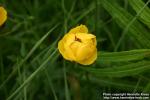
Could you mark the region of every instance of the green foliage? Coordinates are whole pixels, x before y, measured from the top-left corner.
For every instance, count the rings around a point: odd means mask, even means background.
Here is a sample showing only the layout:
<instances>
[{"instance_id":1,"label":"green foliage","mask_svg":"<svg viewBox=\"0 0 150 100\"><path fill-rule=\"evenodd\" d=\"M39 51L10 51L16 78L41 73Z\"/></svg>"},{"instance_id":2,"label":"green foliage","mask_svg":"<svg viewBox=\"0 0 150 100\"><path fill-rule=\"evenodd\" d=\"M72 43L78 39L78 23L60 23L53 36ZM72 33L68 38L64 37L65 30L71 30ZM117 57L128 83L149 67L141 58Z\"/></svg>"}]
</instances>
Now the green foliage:
<instances>
[{"instance_id":1,"label":"green foliage","mask_svg":"<svg viewBox=\"0 0 150 100\"><path fill-rule=\"evenodd\" d=\"M130 34L130 36L144 48L150 48L150 38L149 33L144 26L141 25L136 19L137 16L134 17L124 9L121 7L115 2L114 1L114 0L109 1L107 0L103 0L102 5L103 3L104 8L111 14L114 19L116 19L116 21L120 27L122 27L124 30L123 35L122 33L123 38L126 33ZM121 39L118 43L117 47L116 47L117 49L119 44L120 45L119 43L123 41L122 38Z\"/></svg>"},{"instance_id":2,"label":"green foliage","mask_svg":"<svg viewBox=\"0 0 150 100\"><path fill-rule=\"evenodd\" d=\"M59 1L55 0L12 0L14 1L1 0L0 4L6 8L8 12L8 19L4 26L0 27L0 100L34 100L32 99L40 100L95 100L99 100L103 98L102 93L105 92L129 92L133 93L140 92L150 92L150 15L150 9L148 7L150 0L85 0L75 1L69 0L63 0ZM95 34L97 39L98 56L96 61L93 65L85 66L64 60L57 49L57 44L61 37L71 28L81 24L85 24L89 28L89 32Z\"/></svg>"},{"instance_id":3,"label":"green foliage","mask_svg":"<svg viewBox=\"0 0 150 100\"><path fill-rule=\"evenodd\" d=\"M146 25L150 28L150 11L149 7L146 6L140 15L139 14L139 19ZM136 0L138 1L133 0L129 0L130 5L131 5L136 12L137 14L138 12L138 11L144 7L144 2L141 0Z\"/></svg>"},{"instance_id":4,"label":"green foliage","mask_svg":"<svg viewBox=\"0 0 150 100\"><path fill-rule=\"evenodd\" d=\"M105 63L110 62L124 62L137 60L141 60L150 56L150 49L138 49L136 50L125 51L119 52L99 52L98 55L99 55L97 60L97 64L98 63L107 62Z\"/></svg>"},{"instance_id":5,"label":"green foliage","mask_svg":"<svg viewBox=\"0 0 150 100\"><path fill-rule=\"evenodd\" d=\"M88 71L88 72L93 74L97 76L104 76L115 77L119 77L130 76L138 74L146 70L149 70L150 68L150 62L146 61L139 61L141 62L132 63L124 65L117 66L113 65L115 66L108 68L100 68L102 69L98 68L84 68L84 70Z\"/></svg>"}]
</instances>

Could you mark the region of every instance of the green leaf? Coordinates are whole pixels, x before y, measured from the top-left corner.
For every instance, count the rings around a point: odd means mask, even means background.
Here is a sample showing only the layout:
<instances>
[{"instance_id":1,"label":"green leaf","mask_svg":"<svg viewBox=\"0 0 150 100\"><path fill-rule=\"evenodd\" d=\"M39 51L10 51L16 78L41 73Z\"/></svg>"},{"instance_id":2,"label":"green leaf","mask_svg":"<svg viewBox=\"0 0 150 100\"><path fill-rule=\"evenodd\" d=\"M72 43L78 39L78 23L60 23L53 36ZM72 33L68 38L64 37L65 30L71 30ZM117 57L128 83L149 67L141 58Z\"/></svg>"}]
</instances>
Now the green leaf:
<instances>
[{"instance_id":1,"label":"green leaf","mask_svg":"<svg viewBox=\"0 0 150 100\"><path fill-rule=\"evenodd\" d=\"M150 49L141 49L137 50L132 50L128 51L116 52L99 52L98 55L97 63L106 62L124 62L137 60L141 60L146 57L150 57Z\"/></svg>"},{"instance_id":2,"label":"green leaf","mask_svg":"<svg viewBox=\"0 0 150 100\"><path fill-rule=\"evenodd\" d=\"M144 26L140 25L142 24L140 23L136 20L132 20L135 19L137 16L134 17L128 12L123 8L118 5L114 0L102 0L102 5L109 13L116 21L119 26L124 29L124 28L126 29L126 33L130 36L135 40L135 42L139 43L143 48L150 48L150 35L149 33ZM133 21L132 22L132 23L129 22Z\"/></svg>"},{"instance_id":3,"label":"green leaf","mask_svg":"<svg viewBox=\"0 0 150 100\"><path fill-rule=\"evenodd\" d=\"M22 66L31 56L40 45L48 36L49 34L50 36L50 32L51 34L53 30L58 27L59 24L57 24L47 32L41 39L36 42L36 43L25 57L24 59L19 62L18 67L21 68ZM16 66L14 69L9 75L6 79L1 85L0 83L0 89L7 83L14 74L16 74L17 68Z\"/></svg>"},{"instance_id":4,"label":"green leaf","mask_svg":"<svg viewBox=\"0 0 150 100\"><path fill-rule=\"evenodd\" d=\"M150 11L149 7L146 6L140 15L139 14L139 19L150 28ZM128 0L128 1L132 7L136 12L137 14L138 12L138 11L144 7L145 3L141 0ZM150 0L149 0L149 1L150 1Z\"/></svg>"},{"instance_id":5,"label":"green leaf","mask_svg":"<svg viewBox=\"0 0 150 100\"><path fill-rule=\"evenodd\" d=\"M117 89L120 88L124 90L131 90L131 91L135 88L135 84L137 83L129 81L124 79L120 79L116 78L117 79L106 78L102 78L101 76L101 78L90 75L87 77L89 78L88 83L90 79L91 84L92 83L95 83L101 86L111 86L115 88L117 87ZM145 88L143 87L144 83L141 87L141 85L137 87L137 90L142 90ZM85 77L81 77L83 78L81 79L86 81L88 79Z\"/></svg>"},{"instance_id":6,"label":"green leaf","mask_svg":"<svg viewBox=\"0 0 150 100\"><path fill-rule=\"evenodd\" d=\"M139 61L139 62L127 64L128 65L124 65L106 68L92 68L90 67L86 68L82 67L82 69L96 76L102 76L117 77L122 77L127 76L136 75L146 70L150 69L150 62L148 61Z\"/></svg>"},{"instance_id":7,"label":"green leaf","mask_svg":"<svg viewBox=\"0 0 150 100\"><path fill-rule=\"evenodd\" d=\"M27 78L15 91L7 98L7 100L11 100L14 96L22 90L22 88L26 86L37 74L41 71L45 69L46 64L50 61L51 58L52 60L52 56L54 59L53 55L54 57L55 53L59 53L57 51L57 49L54 51L53 52L40 66Z\"/></svg>"}]
</instances>

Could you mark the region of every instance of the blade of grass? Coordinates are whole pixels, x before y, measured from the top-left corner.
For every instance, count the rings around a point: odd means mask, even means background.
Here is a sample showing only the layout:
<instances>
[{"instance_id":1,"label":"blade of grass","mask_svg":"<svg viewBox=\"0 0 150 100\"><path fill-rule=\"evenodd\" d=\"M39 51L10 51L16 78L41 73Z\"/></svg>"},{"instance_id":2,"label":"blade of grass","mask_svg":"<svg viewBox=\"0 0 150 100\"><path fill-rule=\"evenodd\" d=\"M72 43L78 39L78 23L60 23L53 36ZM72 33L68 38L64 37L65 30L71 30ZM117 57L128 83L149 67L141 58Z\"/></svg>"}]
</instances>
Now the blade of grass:
<instances>
[{"instance_id":1,"label":"blade of grass","mask_svg":"<svg viewBox=\"0 0 150 100\"><path fill-rule=\"evenodd\" d=\"M120 77L129 76L136 75L150 69L150 62L148 61L138 61L140 62L132 63L125 65L118 66L106 68L89 68L91 67L86 68L82 67L80 68L96 76L100 76L105 77L103 76L116 77Z\"/></svg>"},{"instance_id":2,"label":"blade of grass","mask_svg":"<svg viewBox=\"0 0 150 100\"><path fill-rule=\"evenodd\" d=\"M74 21L73 25L75 25L83 18L87 15L92 11L95 9L95 5L93 4L91 4L87 10L86 8L84 12L83 10L83 13Z\"/></svg>"},{"instance_id":3,"label":"blade of grass","mask_svg":"<svg viewBox=\"0 0 150 100\"><path fill-rule=\"evenodd\" d=\"M54 99L57 100L58 100L58 98L56 94L55 89L54 90L53 85L50 77L47 70L43 71L45 72L47 79L49 83L51 89L54 96Z\"/></svg>"},{"instance_id":4,"label":"blade of grass","mask_svg":"<svg viewBox=\"0 0 150 100\"><path fill-rule=\"evenodd\" d=\"M141 7L145 7L144 6L146 7L145 8L141 14L140 14L138 18L145 24L150 28L150 10L148 6L146 6L145 5L147 5L141 0L129 0L129 3L136 12L137 13L143 8Z\"/></svg>"},{"instance_id":5,"label":"blade of grass","mask_svg":"<svg viewBox=\"0 0 150 100\"><path fill-rule=\"evenodd\" d=\"M100 78L90 75L89 74L89 78L88 82L95 83L101 86L110 86L115 88L116 86L117 90L119 88L123 90L129 90L134 89L134 85L135 87L134 83L124 80L122 80L116 79L116 80L105 78ZM139 90L141 90L145 87L140 86L136 89ZM85 77L82 77L82 80L88 81L87 80Z\"/></svg>"},{"instance_id":6,"label":"blade of grass","mask_svg":"<svg viewBox=\"0 0 150 100\"><path fill-rule=\"evenodd\" d=\"M64 33L66 33L68 28L68 20L71 19L71 15L75 7L76 0L74 0L74 3L73 1L72 5L70 9L70 11L67 11L65 7L64 0L62 0L61 3L64 15Z\"/></svg>"},{"instance_id":7,"label":"blade of grass","mask_svg":"<svg viewBox=\"0 0 150 100\"><path fill-rule=\"evenodd\" d=\"M141 78L140 76L137 82L133 91L133 93L136 93L137 92L137 88L138 88L140 84L142 79Z\"/></svg>"},{"instance_id":8,"label":"blade of grass","mask_svg":"<svg viewBox=\"0 0 150 100\"><path fill-rule=\"evenodd\" d=\"M0 34L0 38L6 36L6 35L10 35L12 33L16 31L20 28L23 23L19 23L13 27L10 31L6 32L7 33Z\"/></svg>"},{"instance_id":9,"label":"blade of grass","mask_svg":"<svg viewBox=\"0 0 150 100\"><path fill-rule=\"evenodd\" d=\"M125 29L124 29L120 38L118 42L117 43L116 47L115 47L114 51L117 51L120 45L121 45L121 41L122 42L130 27L138 17L142 12L145 8L146 6L147 8L148 3L149 5L150 0L148 1L147 2L144 6L143 4L143 7L140 9L139 10L136 15L130 22L129 24L128 22L128 24ZM131 0L129 0L129 1L130 1ZM140 0L137 0L138 1ZM135 4L135 3L134 2L134 4ZM134 0L134 1L135 1L135 0Z\"/></svg>"},{"instance_id":10,"label":"blade of grass","mask_svg":"<svg viewBox=\"0 0 150 100\"><path fill-rule=\"evenodd\" d=\"M140 47L146 48L150 48L150 37L149 33L145 27L140 23L136 20L131 23L131 21L134 17L128 12L123 8L118 5L114 0L109 1L107 0L101 0L104 2L101 2L102 5L110 14L116 21L119 26L124 29L124 27L127 27L126 31L127 29L128 33L127 34L133 38L135 42L139 43L142 46ZM117 46L116 48L118 48ZM130 23L132 24L129 24Z\"/></svg>"},{"instance_id":11,"label":"blade of grass","mask_svg":"<svg viewBox=\"0 0 150 100\"><path fill-rule=\"evenodd\" d=\"M69 90L67 81L66 70L66 64L64 60L64 69L63 67L64 71L64 79L65 91L65 96L66 100L71 100Z\"/></svg>"},{"instance_id":12,"label":"blade of grass","mask_svg":"<svg viewBox=\"0 0 150 100\"><path fill-rule=\"evenodd\" d=\"M126 51L118 52L98 52L98 58L96 62L99 63L104 62L108 63L106 62L125 62L130 61L141 60L147 57L150 57L150 49L139 49L135 50Z\"/></svg>"},{"instance_id":13,"label":"blade of grass","mask_svg":"<svg viewBox=\"0 0 150 100\"><path fill-rule=\"evenodd\" d=\"M57 24L47 32L42 38L38 41L37 42L29 52L26 56L18 65L18 67L20 67L28 60L26 59L30 59L29 58L33 53L39 46L47 37L56 27L58 27L59 24ZM9 75L4 82L0 85L0 89L7 83L14 74L16 74L17 68L14 68L14 69Z\"/></svg>"},{"instance_id":14,"label":"blade of grass","mask_svg":"<svg viewBox=\"0 0 150 100\"><path fill-rule=\"evenodd\" d=\"M26 85L23 89L23 94L24 100L27 100L27 87ZM23 81L25 81L26 77L26 73L24 68L23 77Z\"/></svg>"},{"instance_id":15,"label":"blade of grass","mask_svg":"<svg viewBox=\"0 0 150 100\"><path fill-rule=\"evenodd\" d=\"M1 78L0 76L0 81L1 83L3 79L4 80L5 75L4 72L4 68L3 59L1 55L0 56L0 74ZM8 92L5 86L3 90L4 96L5 97L7 97Z\"/></svg>"},{"instance_id":16,"label":"blade of grass","mask_svg":"<svg viewBox=\"0 0 150 100\"><path fill-rule=\"evenodd\" d=\"M149 93L150 91L150 80L143 90L143 93Z\"/></svg>"},{"instance_id":17,"label":"blade of grass","mask_svg":"<svg viewBox=\"0 0 150 100\"><path fill-rule=\"evenodd\" d=\"M26 86L37 74L44 69L46 64L50 61L50 58L51 60L53 56L56 52L57 54L57 48L43 63L28 77L15 91L7 98L7 100L11 100L16 94L20 92L22 88Z\"/></svg>"},{"instance_id":18,"label":"blade of grass","mask_svg":"<svg viewBox=\"0 0 150 100\"><path fill-rule=\"evenodd\" d=\"M107 27L104 27L104 30L107 34L110 40L113 47L114 49L116 44L115 42L112 34Z\"/></svg>"}]
</instances>

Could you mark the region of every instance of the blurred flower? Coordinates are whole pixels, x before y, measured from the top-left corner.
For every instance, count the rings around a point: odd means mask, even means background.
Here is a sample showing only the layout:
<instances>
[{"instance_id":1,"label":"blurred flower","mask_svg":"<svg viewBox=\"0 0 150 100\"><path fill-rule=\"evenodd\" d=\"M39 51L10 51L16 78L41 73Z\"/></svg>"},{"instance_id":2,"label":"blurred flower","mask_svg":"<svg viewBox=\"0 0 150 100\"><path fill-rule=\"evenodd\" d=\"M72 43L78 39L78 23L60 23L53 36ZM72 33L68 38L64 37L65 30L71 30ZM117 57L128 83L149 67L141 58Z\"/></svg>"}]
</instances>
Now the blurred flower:
<instances>
[{"instance_id":1,"label":"blurred flower","mask_svg":"<svg viewBox=\"0 0 150 100\"><path fill-rule=\"evenodd\" d=\"M2 7L0 7L0 26L2 26L6 20L7 18L7 11Z\"/></svg>"},{"instance_id":2,"label":"blurred flower","mask_svg":"<svg viewBox=\"0 0 150 100\"><path fill-rule=\"evenodd\" d=\"M89 65L93 63L97 58L97 51L96 44L97 46L96 36L92 34L89 34L88 31L87 27L85 25L81 25L79 26L78 26L72 29L59 41L58 46L59 51L65 59L70 61L74 61L81 64L85 65Z\"/></svg>"}]
</instances>

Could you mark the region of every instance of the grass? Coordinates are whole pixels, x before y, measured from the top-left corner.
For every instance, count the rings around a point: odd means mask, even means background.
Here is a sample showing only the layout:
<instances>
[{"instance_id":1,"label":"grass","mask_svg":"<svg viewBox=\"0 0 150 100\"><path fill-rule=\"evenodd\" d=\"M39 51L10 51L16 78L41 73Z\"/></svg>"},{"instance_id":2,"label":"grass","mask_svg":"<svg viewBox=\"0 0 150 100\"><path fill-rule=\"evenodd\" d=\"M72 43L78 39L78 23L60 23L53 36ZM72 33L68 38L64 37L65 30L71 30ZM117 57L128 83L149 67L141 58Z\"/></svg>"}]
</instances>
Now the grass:
<instances>
[{"instance_id":1,"label":"grass","mask_svg":"<svg viewBox=\"0 0 150 100\"><path fill-rule=\"evenodd\" d=\"M103 98L102 92L121 92L128 93L126 92L137 93L144 92L149 93L150 91L150 49L150 11L149 4L150 0L85 0L75 1L69 0L63 0L59 1L53 0L19 0L11 1L1 0L0 4L6 8L8 12L8 20L0 29L0 99L3 100L48 100L46 99L54 100L99 100ZM91 33L95 34L97 39L98 57L95 63L88 66L84 66L73 62L65 61L57 50L57 44L61 37L71 28L81 24L85 24Z\"/></svg>"}]
</instances>

